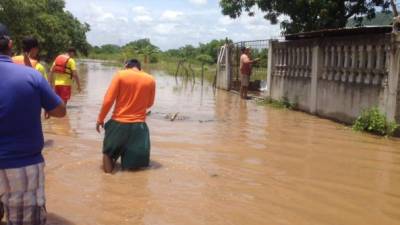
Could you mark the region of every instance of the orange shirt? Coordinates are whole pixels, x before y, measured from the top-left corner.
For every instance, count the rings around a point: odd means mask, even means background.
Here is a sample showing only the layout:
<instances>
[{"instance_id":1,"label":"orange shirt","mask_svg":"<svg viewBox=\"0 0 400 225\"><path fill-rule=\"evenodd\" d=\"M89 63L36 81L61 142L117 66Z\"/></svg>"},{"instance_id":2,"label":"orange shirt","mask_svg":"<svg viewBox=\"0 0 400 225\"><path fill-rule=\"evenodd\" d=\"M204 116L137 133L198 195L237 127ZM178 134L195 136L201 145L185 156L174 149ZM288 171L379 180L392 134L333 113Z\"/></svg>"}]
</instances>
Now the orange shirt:
<instances>
[{"instance_id":1,"label":"orange shirt","mask_svg":"<svg viewBox=\"0 0 400 225\"><path fill-rule=\"evenodd\" d=\"M98 123L103 123L105 118L115 101L115 104L112 119L124 123L145 122L146 116L146 110L153 105L155 96L155 79L150 75L144 72L133 69L126 69L118 72L114 77L104 98L103 104L98 119Z\"/></svg>"}]
</instances>

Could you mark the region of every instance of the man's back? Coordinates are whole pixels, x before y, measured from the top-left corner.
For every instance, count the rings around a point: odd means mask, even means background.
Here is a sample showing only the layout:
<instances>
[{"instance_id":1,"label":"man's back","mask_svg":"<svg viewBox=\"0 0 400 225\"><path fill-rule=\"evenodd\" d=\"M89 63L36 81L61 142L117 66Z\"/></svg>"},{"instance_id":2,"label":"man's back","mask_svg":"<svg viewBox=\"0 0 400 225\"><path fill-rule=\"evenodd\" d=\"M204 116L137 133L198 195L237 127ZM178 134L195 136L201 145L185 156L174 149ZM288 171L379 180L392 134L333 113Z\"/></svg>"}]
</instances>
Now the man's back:
<instances>
[{"instance_id":1,"label":"man's back","mask_svg":"<svg viewBox=\"0 0 400 225\"><path fill-rule=\"evenodd\" d=\"M53 71L54 73L54 81L56 86L58 85L62 85L71 86L72 84L72 71L75 70L76 70L76 61L72 58L67 55L60 55L55 59L57 60L58 57L64 57L68 59L65 65L60 65L61 67L65 67L65 72L61 72ZM55 70L54 69L56 65L56 60L55 62L53 62L51 70Z\"/></svg>"},{"instance_id":2,"label":"man's back","mask_svg":"<svg viewBox=\"0 0 400 225\"><path fill-rule=\"evenodd\" d=\"M43 137L40 118L41 108L52 109L56 107L60 102L57 98L51 97L52 90L45 79L35 70L25 66L14 64L8 56L0 56L0 150L0 168L8 168L25 166L43 161L41 154L41 150L43 146Z\"/></svg>"},{"instance_id":3,"label":"man's back","mask_svg":"<svg viewBox=\"0 0 400 225\"><path fill-rule=\"evenodd\" d=\"M106 95L104 101L104 105L99 117L99 121L103 121L105 116L115 99L115 106L112 118L117 121L127 123L140 122L144 122L146 117L146 109L151 107L154 103L155 89L155 79L147 73L132 69L127 69L118 72L114 78Z\"/></svg>"}]
</instances>

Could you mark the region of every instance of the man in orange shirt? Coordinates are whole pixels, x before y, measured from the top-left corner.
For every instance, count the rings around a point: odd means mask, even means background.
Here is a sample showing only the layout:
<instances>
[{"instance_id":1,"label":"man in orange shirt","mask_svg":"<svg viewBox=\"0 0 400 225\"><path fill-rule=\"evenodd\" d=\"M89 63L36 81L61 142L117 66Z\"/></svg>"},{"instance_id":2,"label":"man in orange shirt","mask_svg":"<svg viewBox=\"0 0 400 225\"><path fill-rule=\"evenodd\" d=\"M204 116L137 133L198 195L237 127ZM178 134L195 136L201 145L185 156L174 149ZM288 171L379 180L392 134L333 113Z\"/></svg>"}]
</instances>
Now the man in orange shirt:
<instances>
[{"instance_id":1,"label":"man in orange shirt","mask_svg":"<svg viewBox=\"0 0 400 225\"><path fill-rule=\"evenodd\" d=\"M104 98L103 104L97 120L96 129L100 134L100 127L104 127L105 131L105 136L103 144L103 168L106 173L112 173L116 160L121 156L122 169L134 169L149 166L150 148L150 139L148 127L145 122L147 109L153 105L155 94L155 79L150 75L141 71L141 66L139 60L133 59L127 62L124 70L119 71L114 77ZM115 102L113 114L111 119L104 125L104 119Z\"/></svg>"}]
</instances>

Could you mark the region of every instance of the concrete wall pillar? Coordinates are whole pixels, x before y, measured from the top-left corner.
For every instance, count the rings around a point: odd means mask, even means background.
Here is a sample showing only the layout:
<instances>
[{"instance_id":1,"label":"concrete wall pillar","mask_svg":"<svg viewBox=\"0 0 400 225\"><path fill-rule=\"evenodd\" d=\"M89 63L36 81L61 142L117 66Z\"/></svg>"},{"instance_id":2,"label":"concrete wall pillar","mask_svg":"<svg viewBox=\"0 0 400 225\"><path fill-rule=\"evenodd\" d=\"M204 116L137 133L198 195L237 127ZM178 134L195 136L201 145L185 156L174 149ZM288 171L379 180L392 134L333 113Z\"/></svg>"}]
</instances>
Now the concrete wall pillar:
<instances>
[{"instance_id":1,"label":"concrete wall pillar","mask_svg":"<svg viewBox=\"0 0 400 225\"><path fill-rule=\"evenodd\" d=\"M385 109L387 118L391 121L395 121L396 116L398 112L397 111L397 105L398 101L397 100L400 96L398 95L399 89L399 84L400 62L400 51L397 40L398 41L400 41L400 37L396 34L394 34L390 53L390 57L388 79L388 85L387 87L388 89L386 98L387 100Z\"/></svg>"},{"instance_id":2,"label":"concrete wall pillar","mask_svg":"<svg viewBox=\"0 0 400 225\"><path fill-rule=\"evenodd\" d=\"M267 96L270 97L271 97L272 83L273 65L273 40L271 40L269 41L268 54L268 58L267 75Z\"/></svg>"},{"instance_id":3,"label":"concrete wall pillar","mask_svg":"<svg viewBox=\"0 0 400 225\"><path fill-rule=\"evenodd\" d=\"M312 53L311 72L311 79L310 108L310 113L315 114L317 111L317 102L318 80L319 76L322 72L322 67L324 58L323 56L323 52L322 48L318 45L314 45L312 49Z\"/></svg>"}]
</instances>

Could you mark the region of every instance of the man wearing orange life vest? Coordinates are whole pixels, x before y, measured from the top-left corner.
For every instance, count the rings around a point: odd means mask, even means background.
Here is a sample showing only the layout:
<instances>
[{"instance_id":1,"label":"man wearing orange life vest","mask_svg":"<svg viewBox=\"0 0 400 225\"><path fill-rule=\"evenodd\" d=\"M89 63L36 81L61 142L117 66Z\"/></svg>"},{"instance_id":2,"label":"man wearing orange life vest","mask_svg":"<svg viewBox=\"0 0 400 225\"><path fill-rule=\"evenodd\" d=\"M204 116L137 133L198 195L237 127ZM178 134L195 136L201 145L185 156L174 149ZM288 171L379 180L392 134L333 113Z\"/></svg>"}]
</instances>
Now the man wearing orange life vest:
<instances>
[{"instance_id":1,"label":"man wearing orange life vest","mask_svg":"<svg viewBox=\"0 0 400 225\"><path fill-rule=\"evenodd\" d=\"M47 74L45 69L43 65L38 62L39 44L36 38L32 37L25 37L22 42L23 54L24 55L20 55L12 57L12 59L14 63L28 66L34 68L41 73L43 77L47 78Z\"/></svg>"},{"instance_id":2,"label":"man wearing orange life vest","mask_svg":"<svg viewBox=\"0 0 400 225\"><path fill-rule=\"evenodd\" d=\"M54 62L50 71L50 82L55 88L55 92L59 95L66 105L71 96L71 88L73 79L76 82L78 91L79 93L81 90L79 78L77 73L76 64L75 60L73 59L76 55L76 51L74 48L70 48L67 52L68 53L57 56Z\"/></svg>"}]
</instances>

